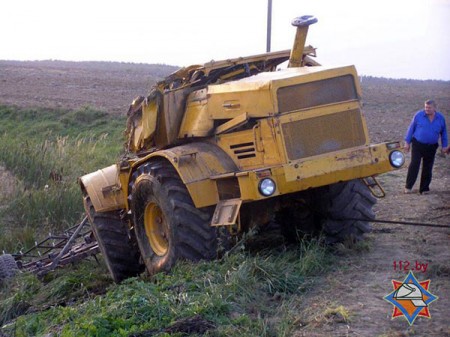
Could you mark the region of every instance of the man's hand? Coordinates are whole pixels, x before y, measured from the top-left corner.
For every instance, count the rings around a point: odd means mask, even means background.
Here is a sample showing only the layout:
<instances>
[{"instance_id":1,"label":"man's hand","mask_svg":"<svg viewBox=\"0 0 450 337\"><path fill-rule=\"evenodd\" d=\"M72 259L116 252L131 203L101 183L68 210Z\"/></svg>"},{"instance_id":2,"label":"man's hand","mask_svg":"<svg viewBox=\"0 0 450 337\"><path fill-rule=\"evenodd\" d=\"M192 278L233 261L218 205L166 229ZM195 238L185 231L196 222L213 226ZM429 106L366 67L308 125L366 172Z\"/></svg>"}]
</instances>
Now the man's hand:
<instances>
[{"instance_id":1,"label":"man's hand","mask_svg":"<svg viewBox=\"0 0 450 337\"><path fill-rule=\"evenodd\" d=\"M409 152L410 148L410 144L406 142L405 142L404 146L404 150L405 152Z\"/></svg>"},{"instance_id":2,"label":"man's hand","mask_svg":"<svg viewBox=\"0 0 450 337\"><path fill-rule=\"evenodd\" d=\"M442 149L442 153L445 154L450 154L450 146L446 146L448 147L443 147Z\"/></svg>"}]
</instances>

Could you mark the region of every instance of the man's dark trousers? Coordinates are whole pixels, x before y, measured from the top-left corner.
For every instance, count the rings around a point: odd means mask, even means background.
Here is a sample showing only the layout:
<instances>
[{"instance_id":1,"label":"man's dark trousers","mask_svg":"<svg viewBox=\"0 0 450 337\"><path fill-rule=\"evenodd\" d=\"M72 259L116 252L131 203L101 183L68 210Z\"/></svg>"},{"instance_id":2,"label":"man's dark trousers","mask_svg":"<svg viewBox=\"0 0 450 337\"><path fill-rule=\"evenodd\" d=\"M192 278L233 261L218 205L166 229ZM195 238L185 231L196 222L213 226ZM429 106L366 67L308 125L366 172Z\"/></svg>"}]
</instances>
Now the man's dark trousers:
<instances>
[{"instance_id":1,"label":"man's dark trousers","mask_svg":"<svg viewBox=\"0 0 450 337\"><path fill-rule=\"evenodd\" d=\"M418 174L421 162L423 159L422 169L419 192L421 193L424 192L429 191L429 186L431 182L432 178L432 172L436 151L438 147L438 144L426 144L418 142L415 138L412 139L411 162L409 166L408 171L406 182L406 188L411 189L416 181Z\"/></svg>"}]
</instances>

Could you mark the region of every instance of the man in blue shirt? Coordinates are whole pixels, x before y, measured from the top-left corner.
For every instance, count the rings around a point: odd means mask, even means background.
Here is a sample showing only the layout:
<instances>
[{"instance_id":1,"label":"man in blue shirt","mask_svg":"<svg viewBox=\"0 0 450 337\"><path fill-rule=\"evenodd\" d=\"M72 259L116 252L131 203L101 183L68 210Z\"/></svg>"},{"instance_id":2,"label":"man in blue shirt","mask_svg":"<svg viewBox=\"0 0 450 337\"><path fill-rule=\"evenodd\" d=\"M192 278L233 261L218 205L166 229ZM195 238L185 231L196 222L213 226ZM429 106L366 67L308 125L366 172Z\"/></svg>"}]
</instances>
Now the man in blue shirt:
<instances>
[{"instance_id":1,"label":"man in blue shirt","mask_svg":"<svg viewBox=\"0 0 450 337\"><path fill-rule=\"evenodd\" d=\"M411 193L414 184L417 178L421 162L422 162L422 170L419 190L420 194L428 194L430 190L429 188L432 178L432 172L436 151L439 145L437 141L441 138L442 153L449 152L448 139L445 118L441 113L436 111L436 102L428 99L425 103L425 109L417 112L412 120L405 137L405 144L404 148L407 153L412 145L411 160L408 170L405 189L405 193Z\"/></svg>"}]
</instances>

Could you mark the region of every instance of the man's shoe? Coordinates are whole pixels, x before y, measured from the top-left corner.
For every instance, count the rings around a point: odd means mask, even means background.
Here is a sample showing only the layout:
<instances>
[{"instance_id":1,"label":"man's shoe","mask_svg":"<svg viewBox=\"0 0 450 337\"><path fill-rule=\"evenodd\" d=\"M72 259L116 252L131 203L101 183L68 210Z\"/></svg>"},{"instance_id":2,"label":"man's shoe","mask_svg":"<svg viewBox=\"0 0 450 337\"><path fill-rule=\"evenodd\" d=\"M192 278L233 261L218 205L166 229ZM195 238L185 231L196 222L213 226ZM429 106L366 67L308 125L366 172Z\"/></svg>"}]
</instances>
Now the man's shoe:
<instances>
[{"instance_id":1,"label":"man's shoe","mask_svg":"<svg viewBox=\"0 0 450 337\"><path fill-rule=\"evenodd\" d=\"M412 189L405 188L404 193L407 194L411 194L412 193Z\"/></svg>"},{"instance_id":2,"label":"man's shoe","mask_svg":"<svg viewBox=\"0 0 450 337\"><path fill-rule=\"evenodd\" d=\"M423 191L419 193L422 195L426 195L430 194L430 191L428 190L427 191Z\"/></svg>"}]
</instances>

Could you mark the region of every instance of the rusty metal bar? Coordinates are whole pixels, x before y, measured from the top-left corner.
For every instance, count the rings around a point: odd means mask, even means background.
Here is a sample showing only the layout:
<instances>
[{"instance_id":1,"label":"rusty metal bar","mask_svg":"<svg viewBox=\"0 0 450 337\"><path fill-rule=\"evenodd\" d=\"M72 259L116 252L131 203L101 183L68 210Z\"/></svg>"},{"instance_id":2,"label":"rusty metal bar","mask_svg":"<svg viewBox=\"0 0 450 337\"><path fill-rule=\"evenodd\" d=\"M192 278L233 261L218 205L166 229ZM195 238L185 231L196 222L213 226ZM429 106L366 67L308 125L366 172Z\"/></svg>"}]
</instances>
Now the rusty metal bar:
<instances>
[{"instance_id":1,"label":"rusty metal bar","mask_svg":"<svg viewBox=\"0 0 450 337\"><path fill-rule=\"evenodd\" d=\"M85 216L81 223L79 225L66 244L55 259L54 259L49 267L49 270L54 270L62 256L68 251L72 243L77 237L81 230L87 222L88 220L87 216Z\"/></svg>"}]
</instances>

